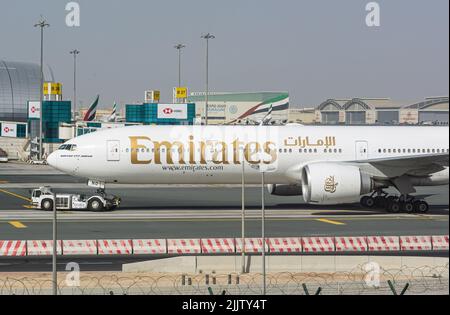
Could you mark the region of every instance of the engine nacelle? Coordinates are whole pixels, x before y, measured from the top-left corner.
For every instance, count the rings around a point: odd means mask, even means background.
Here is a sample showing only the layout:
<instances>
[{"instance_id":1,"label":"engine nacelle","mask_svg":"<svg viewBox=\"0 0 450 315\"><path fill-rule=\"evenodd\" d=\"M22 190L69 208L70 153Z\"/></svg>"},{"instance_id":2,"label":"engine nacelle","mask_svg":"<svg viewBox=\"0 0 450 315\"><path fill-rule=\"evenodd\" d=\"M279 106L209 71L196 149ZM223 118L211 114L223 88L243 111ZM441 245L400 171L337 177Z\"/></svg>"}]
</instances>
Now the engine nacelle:
<instances>
[{"instance_id":1,"label":"engine nacelle","mask_svg":"<svg viewBox=\"0 0 450 315\"><path fill-rule=\"evenodd\" d=\"M315 163L305 166L302 171L302 187L304 200L308 203L321 204L332 204L351 203L359 201L361 195L367 194L374 190L374 185L370 176L362 172L359 168L355 166L336 163L323 163Z\"/></svg>"},{"instance_id":2,"label":"engine nacelle","mask_svg":"<svg viewBox=\"0 0 450 315\"><path fill-rule=\"evenodd\" d=\"M268 190L271 195L282 196L298 196L302 195L302 189L301 185L287 185L269 184L271 185L267 185Z\"/></svg>"}]
</instances>

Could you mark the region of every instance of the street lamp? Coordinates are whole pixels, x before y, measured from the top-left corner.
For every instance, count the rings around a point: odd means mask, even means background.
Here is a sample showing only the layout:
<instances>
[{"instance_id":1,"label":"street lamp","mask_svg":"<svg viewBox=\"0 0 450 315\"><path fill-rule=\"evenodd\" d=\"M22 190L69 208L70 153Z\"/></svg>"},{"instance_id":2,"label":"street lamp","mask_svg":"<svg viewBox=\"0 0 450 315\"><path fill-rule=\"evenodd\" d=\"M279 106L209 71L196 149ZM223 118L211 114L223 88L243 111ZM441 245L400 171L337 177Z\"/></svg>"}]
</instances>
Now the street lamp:
<instances>
[{"instance_id":1,"label":"street lamp","mask_svg":"<svg viewBox=\"0 0 450 315\"><path fill-rule=\"evenodd\" d=\"M215 36L209 33L205 34L200 37L206 40L206 84L205 103L205 125L209 124L208 123L208 106L209 82L209 68L208 70L209 64L209 40L215 38Z\"/></svg>"},{"instance_id":2,"label":"street lamp","mask_svg":"<svg viewBox=\"0 0 450 315\"><path fill-rule=\"evenodd\" d=\"M258 166L259 170L261 174L261 229L262 251L262 263L263 285L263 295L266 295L266 263L265 259L266 255L266 247L265 224L265 174L267 173L274 172L276 169L274 165L268 165L262 162Z\"/></svg>"},{"instance_id":3,"label":"street lamp","mask_svg":"<svg viewBox=\"0 0 450 315\"><path fill-rule=\"evenodd\" d=\"M42 16L40 21L33 26L36 27L40 27L40 45L41 43L40 50L40 112L39 135L39 152L38 156L39 160L42 160L43 143L43 135L42 137L43 129L43 125L42 121L43 113L43 86L44 82L43 67L43 45L44 39L43 35L44 33L43 31L45 27L49 27L50 26Z\"/></svg>"},{"instance_id":4,"label":"street lamp","mask_svg":"<svg viewBox=\"0 0 450 315\"><path fill-rule=\"evenodd\" d=\"M81 52L76 49L73 50L69 52L72 54L74 58L74 64L73 69L74 67L74 71L73 76L74 74L73 81L73 94L74 92L73 101L73 119L76 123L76 109L77 105L76 101L76 59L77 55Z\"/></svg>"},{"instance_id":5,"label":"street lamp","mask_svg":"<svg viewBox=\"0 0 450 315\"><path fill-rule=\"evenodd\" d=\"M242 202L241 208L242 206L241 213L241 235L242 241L243 247L242 245L241 262L241 273L245 273L246 269L245 268L245 150L243 146L242 149L242 171L241 182L242 180L241 186L242 184L241 191L241 204Z\"/></svg>"},{"instance_id":6,"label":"street lamp","mask_svg":"<svg viewBox=\"0 0 450 315\"><path fill-rule=\"evenodd\" d=\"M178 50L178 87L181 87L181 50L186 47L184 44L178 44L173 47Z\"/></svg>"}]
</instances>

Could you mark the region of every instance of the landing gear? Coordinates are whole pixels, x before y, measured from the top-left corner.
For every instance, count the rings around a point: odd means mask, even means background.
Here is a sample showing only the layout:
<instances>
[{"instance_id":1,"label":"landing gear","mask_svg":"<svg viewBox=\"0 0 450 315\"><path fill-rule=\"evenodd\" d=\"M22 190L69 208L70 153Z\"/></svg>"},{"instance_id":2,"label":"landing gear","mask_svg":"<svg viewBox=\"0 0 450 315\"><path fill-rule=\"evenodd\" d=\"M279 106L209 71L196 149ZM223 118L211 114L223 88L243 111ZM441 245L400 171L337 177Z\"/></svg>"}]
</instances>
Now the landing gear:
<instances>
[{"instance_id":1,"label":"landing gear","mask_svg":"<svg viewBox=\"0 0 450 315\"><path fill-rule=\"evenodd\" d=\"M407 195L396 196L390 195L381 190L375 192L369 196L363 196L360 201L362 206L368 208L382 208L386 209L389 213L398 213L402 212L409 213L421 213L423 214L429 212L429 206L427 202L423 200L416 200L413 196Z\"/></svg>"},{"instance_id":2,"label":"landing gear","mask_svg":"<svg viewBox=\"0 0 450 315\"><path fill-rule=\"evenodd\" d=\"M418 200L416 201L415 201L413 205L414 205L414 210L419 213L427 213L429 210L429 206L427 202L419 200Z\"/></svg>"},{"instance_id":3,"label":"landing gear","mask_svg":"<svg viewBox=\"0 0 450 315\"><path fill-rule=\"evenodd\" d=\"M381 208L385 207L386 201L387 193L381 190L379 190L374 192L369 196L363 196L360 201L361 205L368 208Z\"/></svg>"},{"instance_id":4,"label":"landing gear","mask_svg":"<svg viewBox=\"0 0 450 315\"><path fill-rule=\"evenodd\" d=\"M374 198L370 196L363 196L360 201L361 205L368 208L373 208L375 205L375 198Z\"/></svg>"}]
</instances>

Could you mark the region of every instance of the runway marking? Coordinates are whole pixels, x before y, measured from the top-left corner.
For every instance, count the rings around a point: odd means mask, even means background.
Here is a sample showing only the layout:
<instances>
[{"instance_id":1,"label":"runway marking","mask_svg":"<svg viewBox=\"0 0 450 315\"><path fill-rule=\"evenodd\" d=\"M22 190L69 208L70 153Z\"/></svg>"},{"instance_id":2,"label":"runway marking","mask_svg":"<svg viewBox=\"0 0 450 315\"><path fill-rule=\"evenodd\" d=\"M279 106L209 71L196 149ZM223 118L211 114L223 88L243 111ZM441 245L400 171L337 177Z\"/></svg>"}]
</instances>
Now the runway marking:
<instances>
[{"instance_id":1,"label":"runway marking","mask_svg":"<svg viewBox=\"0 0 450 315\"><path fill-rule=\"evenodd\" d=\"M24 208L30 209L34 209L35 208L31 205L23 205Z\"/></svg>"},{"instance_id":2,"label":"runway marking","mask_svg":"<svg viewBox=\"0 0 450 315\"><path fill-rule=\"evenodd\" d=\"M8 223L16 228L20 229L24 228L26 228L28 227L19 221L11 221Z\"/></svg>"},{"instance_id":3,"label":"runway marking","mask_svg":"<svg viewBox=\"0 0 450 315\"><path fill-rule=\"evenodd\" d=\"M25 200L29 202L31 202L31 199L28 198L24 196L11 192L6 190L0 189L0 193L1 191L2 193L10 195L20 199Z\"/></svg>"},{"instance_id":4,"label":"runway marking","mask_svg":"<svg viewBox=\"0 0 450 315\"><path fill-rule=\"evenodd\" d=\"M316 219L316 221L318 221L331 224L336 225L346 225L345 223L332 220L324 219Z\"/></svg>"}]
</instances>

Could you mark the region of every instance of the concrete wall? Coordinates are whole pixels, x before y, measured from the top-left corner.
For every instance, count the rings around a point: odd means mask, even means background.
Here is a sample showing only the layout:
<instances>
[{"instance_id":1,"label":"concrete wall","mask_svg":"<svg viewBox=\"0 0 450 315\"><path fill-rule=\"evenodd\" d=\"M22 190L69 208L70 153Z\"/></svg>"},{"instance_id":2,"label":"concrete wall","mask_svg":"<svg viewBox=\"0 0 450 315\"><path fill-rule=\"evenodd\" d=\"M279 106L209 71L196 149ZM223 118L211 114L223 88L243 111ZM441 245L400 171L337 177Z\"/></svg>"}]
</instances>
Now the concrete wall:
<instances>
[{"instance_id":1,"label":"concrete wall","mask_svg":"<svg viewBox=\"0 0 450 315\"><path fill-rule=\"evenodd\" d=\"M266 268L267 272L348 272L354 270L361 270L361 267L370 262L376 262L384 269L401 269L405 267L412 268L417 268L425 266L444 266L449 263L449 258L419 257L402 257L394 256L390 257L376 256L296 256L280 256L266 256ZM241 273L241 256L183 256L135 263L123 264L122 272L157 272L190 273L197 273L201 272L206 273ZM261 256L250 256L246 258L246 272L255 273L261 272L262 266L261 267L262 260Z\"/></svg>"}]
</instances>

